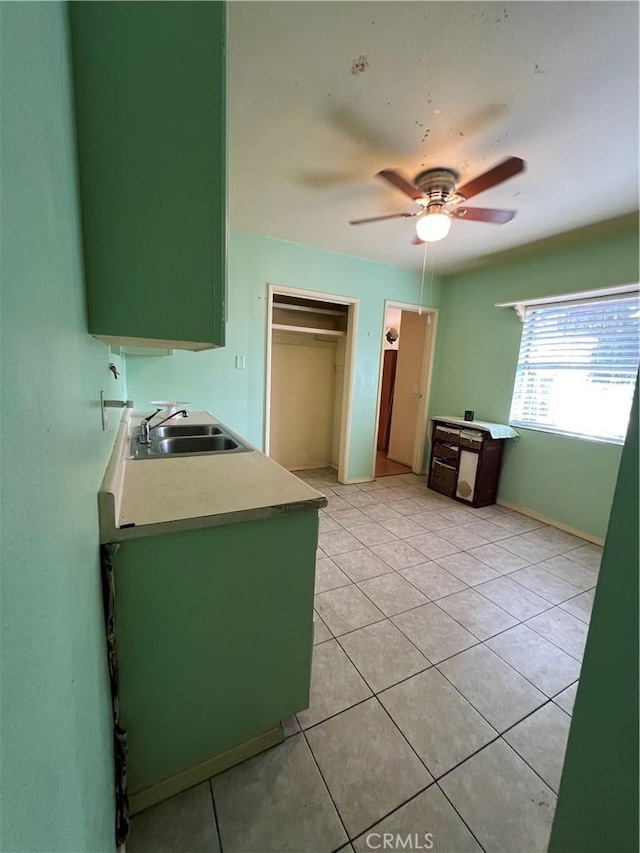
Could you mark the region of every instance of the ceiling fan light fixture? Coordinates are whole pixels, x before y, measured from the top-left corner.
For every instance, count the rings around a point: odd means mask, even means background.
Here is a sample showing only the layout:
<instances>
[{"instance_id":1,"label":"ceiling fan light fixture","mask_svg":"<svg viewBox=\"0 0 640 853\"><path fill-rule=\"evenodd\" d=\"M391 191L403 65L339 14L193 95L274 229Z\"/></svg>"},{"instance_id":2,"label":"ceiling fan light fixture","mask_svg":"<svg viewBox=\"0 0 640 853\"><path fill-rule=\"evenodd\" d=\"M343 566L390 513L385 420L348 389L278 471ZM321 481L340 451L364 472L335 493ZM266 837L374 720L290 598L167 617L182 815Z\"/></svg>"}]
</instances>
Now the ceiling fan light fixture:
<instances>
[{"instance_id":1,"label":"ceiling fan light fixture","mask_svg":"<svg viewBox=\"0 0 640 853\"><path fill-rule=\"evenodd\" d=\"M425 242L436 242L446 237L449 232L451 225L451 220L448 214L438 212L436 213L427 213L418 219L416 225L416 232L418 237Z\"/></svg>"}]
</instances>

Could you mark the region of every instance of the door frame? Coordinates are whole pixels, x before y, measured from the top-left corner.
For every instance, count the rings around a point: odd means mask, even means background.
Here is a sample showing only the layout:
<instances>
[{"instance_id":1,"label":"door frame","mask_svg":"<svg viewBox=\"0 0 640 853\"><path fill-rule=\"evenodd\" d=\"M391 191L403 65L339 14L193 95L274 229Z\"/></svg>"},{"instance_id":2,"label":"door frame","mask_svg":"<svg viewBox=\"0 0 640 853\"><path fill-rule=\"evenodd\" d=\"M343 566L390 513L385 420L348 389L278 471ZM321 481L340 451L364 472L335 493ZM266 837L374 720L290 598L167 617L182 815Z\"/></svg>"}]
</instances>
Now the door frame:
<instances>
[{"instance_id":1,"label":"door frame","mask_svg":"<svg viewBox=\"0 0 640 853\"><path fill-rule=\"evenodd\" d=\"M355 353L360 299L317 291L295 288L268 283L266 352L265 367L264 453L269 456L270 444L271 377L272 359L272 343L273 329L272 316L273 296L282 294L320 302L330 302L348 306L345 356L340 433L340 440L337 477L339 482L347 482L350 453L354 377L355 369Z\"/></svg>"},{"instance_id":2,"label":"door frame","mask_svg":"<svg viewBox=\"0 0 640 853\"><path fill-rule=\"evenodd\" d=\"M429 408L432 383L433 368L438 320L438 309L412 303L408 303L385 299L383 316L376 411L373 446L372 472L371 479L375 479L376 460L384 360L384 332L386 315L389 308L398 308L403 311L410 311L414 313L423 313L431 317L431 332L423 350L420 377L420 386L423 390L416 417L416 428L411 471L416 474L423 474L425 469L424 454L427 435L427 415ZM399 333L402 335L402 325Z\"/></svg>"}]
</instances>

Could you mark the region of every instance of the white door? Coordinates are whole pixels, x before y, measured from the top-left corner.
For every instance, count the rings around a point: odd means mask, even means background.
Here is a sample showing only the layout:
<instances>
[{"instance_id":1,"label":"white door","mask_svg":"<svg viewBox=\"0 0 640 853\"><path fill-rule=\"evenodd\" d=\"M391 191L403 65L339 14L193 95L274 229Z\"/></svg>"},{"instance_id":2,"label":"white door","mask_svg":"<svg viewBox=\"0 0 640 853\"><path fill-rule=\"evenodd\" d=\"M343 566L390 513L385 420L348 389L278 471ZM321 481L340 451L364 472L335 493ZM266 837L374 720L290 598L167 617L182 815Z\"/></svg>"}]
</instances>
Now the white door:
<instances>
[{"instance_id":1,"label":"white door","mask_svg":"<svg viewBox=\"0 0 640 853\"><path fill-rule=\"evenodd\" d=\"M421 397L425 390L421 384L424 380L423 367L428 315L403 310L401 320L391 425L388 454L388 458L413 467L418 414L420 407Z\"/></svg>"}]
</instances>

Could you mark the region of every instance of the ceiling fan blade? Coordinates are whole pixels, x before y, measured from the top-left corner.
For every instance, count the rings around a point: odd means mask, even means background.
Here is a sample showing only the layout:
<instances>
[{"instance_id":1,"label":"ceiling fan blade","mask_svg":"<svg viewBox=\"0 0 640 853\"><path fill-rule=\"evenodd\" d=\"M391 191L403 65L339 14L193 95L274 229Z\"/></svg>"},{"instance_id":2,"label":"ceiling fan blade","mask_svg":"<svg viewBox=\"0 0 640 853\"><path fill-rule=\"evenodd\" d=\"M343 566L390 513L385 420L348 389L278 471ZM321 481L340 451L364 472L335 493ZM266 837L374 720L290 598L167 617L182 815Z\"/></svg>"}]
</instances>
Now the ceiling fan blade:
<instances>
[{"instance_id":1,"label":"ceiling fan blade","mask_svg":"<svg viewBox=\"0 0 640 853\"><path fill-rule=\"evenodd\" d=\"M396 171L390 169L386 169L377 173L376 176L382 178L413 200L425 198L424 193Z\"/></svg>"},{"instance_id":2,"label":"ceiling fan blade","mask_svg":"<svg viewBox=\"0 0 640 853\"><path fill-rule=\"evenodd\" d=\"M452 212L452 217L469 221L487 222L497 224L503 224L512 220L516 216L516 211L510 210L493 209L469 207L457 207Z\"/></svg>"},{"instance_id":3,"label":"ceiling fan blade","mask_svg":"<svg viewBox=\"0 0 640 853\"><path fill-rule=\"evenodd\" d=\"M469 182L460 187L456 188L456 194L463 196L466 200L501 183L525 170L526 166L525 162L521 159L516 157L510 157L500 163L496 166Z\"/></svg>"},{"instance_id":4,"label":"ceiling fan blade","mask_svg":"<svg viewBox=\"0 0 640 853\"><path fill-rule=\"evenodd\" d=\"M414 217L423 212L418 210L416 213L408 212L367 218L354 220L350 220L349 224L353 225L357 225L380 221L393 219Z\"/></svg>"}]
</instances>

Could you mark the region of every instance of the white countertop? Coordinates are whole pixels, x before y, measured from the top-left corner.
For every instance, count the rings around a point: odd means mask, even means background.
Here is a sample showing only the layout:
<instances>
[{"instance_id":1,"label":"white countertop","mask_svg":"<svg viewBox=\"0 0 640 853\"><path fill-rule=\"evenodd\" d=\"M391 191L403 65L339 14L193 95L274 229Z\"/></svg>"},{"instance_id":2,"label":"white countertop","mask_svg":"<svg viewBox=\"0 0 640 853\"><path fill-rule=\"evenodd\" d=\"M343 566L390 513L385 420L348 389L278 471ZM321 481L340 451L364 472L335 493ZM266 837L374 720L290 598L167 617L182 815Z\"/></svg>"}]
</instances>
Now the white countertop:
<instances>
[{"instance_id":1,"label":"white countertop","mask_svg":"<svg viewBox=\"0 0 640 853\"><path fill-rule=\"evenodd\" d=\"M142 421L142 416L127 417L126 412L121 427L99 496L101 542L118 541L169 532L265 518L306 508L320 508L326 504L325 497L271 459L255 449L247 452L201 456L142 459L130 459L131 431ZM206 412L192 412L188 424L221 423Z\"/></svg>"}]
</instances>

